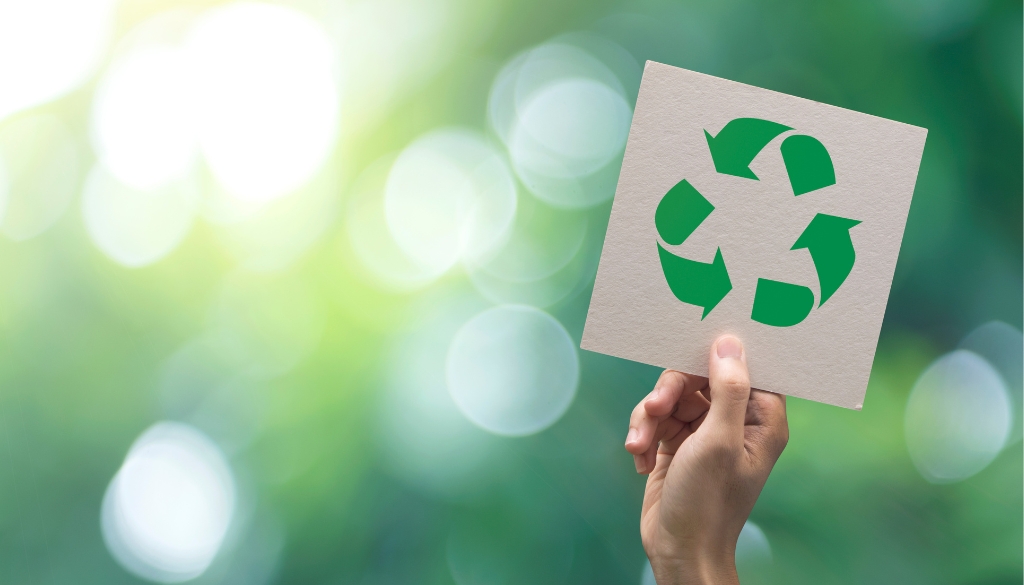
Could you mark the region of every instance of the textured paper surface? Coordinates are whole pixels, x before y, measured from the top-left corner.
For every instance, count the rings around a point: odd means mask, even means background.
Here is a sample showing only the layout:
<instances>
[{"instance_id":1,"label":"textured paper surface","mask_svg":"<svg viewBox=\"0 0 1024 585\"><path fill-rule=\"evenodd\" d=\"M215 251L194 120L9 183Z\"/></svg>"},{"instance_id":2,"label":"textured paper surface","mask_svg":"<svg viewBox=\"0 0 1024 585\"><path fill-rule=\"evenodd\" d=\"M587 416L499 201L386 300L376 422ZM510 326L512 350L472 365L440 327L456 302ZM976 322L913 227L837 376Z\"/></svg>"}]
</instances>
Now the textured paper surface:
<instances>
[{"instance_id":1,"label":"textured paper surface","mask_svg":"<svg viewBox=\"0 0 1024 585\"><path fill-rule=\"evenodd\" d=\"M649 61L644 72L581 345L585 349L706 377L712 340L725 333L737 335L745 344L753 387L854 409L862 407L927 133L925 129ZM664 246L675 254L701 262L711 262L720 247L733 288L702 321L703 308L678 301L668 286L660 263L654 215L663 195L685 178L716 208L680 246ZM862 221L849 231L857 256L852 270L836 293L819 307L819 280L808 249L790 249L817 212ZM760 117L794 128L773 139L749 165L759 181L717 173L704 131L716 136L731 119ZM815 137L827 148L835 168L836 184L795 197L780 150L781 141L795 132ZM815 306L803 321L791 327L774 327L751 320L751 313L758 277L808 286L815 293Z\"/></svg>"}]
</instances>

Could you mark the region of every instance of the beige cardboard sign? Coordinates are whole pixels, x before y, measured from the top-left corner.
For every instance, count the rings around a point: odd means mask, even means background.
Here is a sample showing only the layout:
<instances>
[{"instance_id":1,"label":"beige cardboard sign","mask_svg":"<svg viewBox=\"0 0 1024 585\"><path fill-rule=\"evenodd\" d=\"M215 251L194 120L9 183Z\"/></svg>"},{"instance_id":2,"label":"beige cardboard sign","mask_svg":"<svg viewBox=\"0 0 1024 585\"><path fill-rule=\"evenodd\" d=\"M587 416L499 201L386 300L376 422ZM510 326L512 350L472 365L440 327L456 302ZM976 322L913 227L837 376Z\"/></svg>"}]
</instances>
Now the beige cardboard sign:
<instances>
[{"instance_id":1,"label":"beige cardboard sign","mask_svg":"<svg viewBox=\"0 0 1024 585\"><path fill-rule=\"evenodd\" d=\"M862 407L927 133L925 129L653 62L646 63L581 345L585 349L706 377L709 347L720 334L731 333L744 340L753 387L854 409Z\"/></svg>"}]
</instances>

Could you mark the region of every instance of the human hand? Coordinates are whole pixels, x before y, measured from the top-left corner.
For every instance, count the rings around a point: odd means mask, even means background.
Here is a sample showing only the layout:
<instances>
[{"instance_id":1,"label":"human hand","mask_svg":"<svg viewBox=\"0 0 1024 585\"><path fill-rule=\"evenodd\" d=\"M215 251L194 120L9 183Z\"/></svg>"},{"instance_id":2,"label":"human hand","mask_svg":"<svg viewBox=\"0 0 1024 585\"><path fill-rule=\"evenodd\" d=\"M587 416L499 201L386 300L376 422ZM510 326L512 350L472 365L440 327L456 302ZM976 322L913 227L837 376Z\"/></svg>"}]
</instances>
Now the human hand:
<instances>
[{"instance_id":1,"label":"human hand","mask_svg":"<svg viewBox=\"0 0 1024 585\"><path fill-rule=\"evenodd\" d=\"M658 585L739 583L734 563L737 538L789 436L784 395L751 389L743 345L736 337L722 336L711 348L708 379L666 369L653 390L632 412L625 448L634 455L637 472L648 476L641 516L641 537Z\"/></svg>"}]
</instances>

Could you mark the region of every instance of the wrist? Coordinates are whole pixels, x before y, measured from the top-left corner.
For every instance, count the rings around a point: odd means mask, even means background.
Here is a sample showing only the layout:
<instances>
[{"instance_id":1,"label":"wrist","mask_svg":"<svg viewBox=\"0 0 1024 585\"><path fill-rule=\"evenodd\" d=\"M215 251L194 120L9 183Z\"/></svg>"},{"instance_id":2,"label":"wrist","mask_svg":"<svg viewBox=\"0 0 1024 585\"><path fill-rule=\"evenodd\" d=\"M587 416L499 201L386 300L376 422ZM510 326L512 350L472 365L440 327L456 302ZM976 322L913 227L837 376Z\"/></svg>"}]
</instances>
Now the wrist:
<instances>
[{"instance_id":1,"label":"wrist","mask_svg":"<svg viewBox=\"0 0 1024 585\"><path fill-rule=\"evenodd\" d=\"M719 554L709 553L668 557L650 557L652 568L658 585L731 585L739 583L735 562L735 552L721 550Z\"/></svg>"}]
</instances>

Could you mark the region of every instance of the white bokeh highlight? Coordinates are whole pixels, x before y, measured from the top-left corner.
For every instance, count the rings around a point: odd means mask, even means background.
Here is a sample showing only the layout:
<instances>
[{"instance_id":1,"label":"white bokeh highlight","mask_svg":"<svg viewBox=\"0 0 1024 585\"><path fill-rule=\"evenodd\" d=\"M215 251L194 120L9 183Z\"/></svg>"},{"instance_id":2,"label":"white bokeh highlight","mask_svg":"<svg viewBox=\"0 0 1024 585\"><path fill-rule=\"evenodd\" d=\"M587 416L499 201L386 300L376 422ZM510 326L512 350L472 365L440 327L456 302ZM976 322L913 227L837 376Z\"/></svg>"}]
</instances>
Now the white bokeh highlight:
<instances>
[{"instance_id":1,"label":"white bokeh highlight","mask_svg":"<svg viewBox=\"0 0 1024 585\"><path fill-rule=\"evenodd\" d=\"M105 54L114 24L115 0L0 0L0 83L4 89L0 93L0 121L15 112L51 101L75 89L89 79Z\"/></svg>"},{"instance_id":2,"label":"white bokeh highlight","mask_svg":"<svg viewBox=\"0 0 1024 585\"><path fill-rule=\"evenodd\" d=\"M153 581L168 583L190 580L204 573L220 551L232 522L236 506L236 485L230 466L217 446L202 433L190 426L173 422L161 422L151 427L136 440L106 491L101 510L101 527L104 540L112 556L127 570L140 577Z\"/></svg>"},{"instance_id":3,"label":"white bokeh highlight","mask_svg":"<svg viewBox=\"0 0 1024 585\"><path fill-rule=\"evenodd\" d=\"M495 133L506 145L511 163L518 177L532 194L551 205L572 208L593 206L612 197L620 159L631 123L632 107L623 84L614 71L591 53L570 41L595 40L584 37L574 38L570 35L533 48L511 59L496 76L491 88L488 105L488 119ZM602 40L596 44L619 61L621 56L610 42Z\"/></svg>"},{"instance_id":4,"label":"white bokeh highlight","mask_svg":"<svg viewBox=\"0 0 1024 585\"><path fill-rule=\"evenodd\" d=\"M157 45L139 48L117 58L108 68L101 79L94 96L91 124L91 136L94 150L105 167L123 184L142 190L158 188L187 175L194 165L197 155L190 73L183 51L178 47Z\"/></svg>"},{"instance_id":5,"label":"white bokeh highlight","mask_svg":"<svg viewBox=\"0 0 1024 585\"><path fill-rule=\"evenodd\" d=\"M622 94L605 84L587 78L568 78L551 83L533 93L519 109L518 123L514 126L509 142L510 155L517 169L523 169L549 177L570 178L592 174L607 164L623 150L631 119L631 109Z\"/></svg>"},{"instance_id":6,"label":"white bokeh highlight","mask_svg":"<svg viewBox=\"0 0 1024 585\"><path fill-rule=\"evenodd\" d=\"M165 257L183 240L197 214L220 227L220 240L241 266L258 271L278 271L294 263L323 235L336 214L336 173L320 171L332 154L338 131L338 98L334 46L320 23L294 8L269 3L235 2L201 11L169 11L143 22L128 33L98 85L92 107L90 137L99 162L85 184L82 206L87 230L99 248L118 263L132 267L144 266Z\"/></svg>"},{"instance_id":7,"label":"white bokeh highlight","mask_svg":"<svg viewBox=\"0 0 1024 585\"><path fill-rule=\"evenodd\" d=\"M201 92L197 100L197 121L199 146L214 176L229 193L242 200L264 202L280 197L307 182L331 154L338 132L338 95L333 44L322 26L310 16L284 5L250 2L235 2L208 10L196 22L184 43L195 86Z\"/></svg>"},{"instance_id":8,"label":"white bokeh highlight","mask_svg":"<svg viewBox=\"0 0 1024 585\"><path fill-rule=\"evenodd\" d=\"M507 436L524 436L542 431L557 421L570 406L575 396L579 375L579 366L576 345L562 325L547 313L531 307L518 305L505 305L486 310L473 318L460 328L449 346L446 363L447 384L450 394L461 412L475 424L492 433Z\"/></svg>"},{"instance_id":9,"label":"white bokeh highlight","mask_svg":"<svg viewBox=\"0 0 1024 585\"><path fill-rule=\"evenodd\" d=\"M439 276L461 261L471 264L483 262L491 256L506 239L516 211L516 188L509 169L497 151L479 133L459 128L448 128L433 131L419 138L403 150L390 169L385 187L384 212L390 234L402 252L427 274Z\"/></svg>"},{"instance_id":10,"label":"white bokeh highlight","mask_svg":"<svg viewBox=\"0 0 1024 585\"><path fill-rule=\"evenodd\" d=\"M957 350L940 357L922 373L912 388L905 411L905 433L908 450L913 464L927 481L938 484L957 482L973 476L991 463L1005 445L1011 429L1011 403L1003 379L990 363L971 351Z\"/></svg>"}]
</instances>

